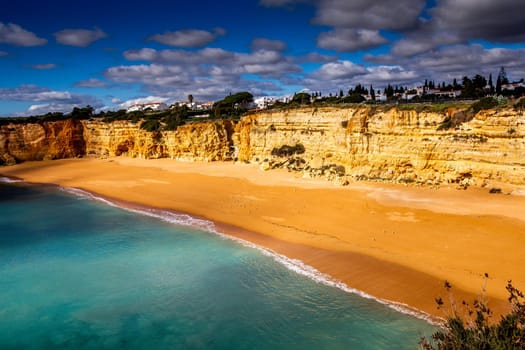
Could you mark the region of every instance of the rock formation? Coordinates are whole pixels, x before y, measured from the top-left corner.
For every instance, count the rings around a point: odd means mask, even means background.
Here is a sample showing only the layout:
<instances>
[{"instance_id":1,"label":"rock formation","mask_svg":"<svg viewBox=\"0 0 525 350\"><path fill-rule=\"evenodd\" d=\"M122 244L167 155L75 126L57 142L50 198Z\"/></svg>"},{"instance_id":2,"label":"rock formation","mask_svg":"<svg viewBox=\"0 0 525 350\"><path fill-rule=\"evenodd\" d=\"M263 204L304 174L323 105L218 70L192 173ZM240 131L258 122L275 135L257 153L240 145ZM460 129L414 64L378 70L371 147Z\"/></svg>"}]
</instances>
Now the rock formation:
<instances>
[{"instance_id":1,"label":"rock formation","mask_svg":"<svg viewBox=\"0 0 525 350\"><path fill-rule=\"evenodd\" d=\"M323 107L260 112L243 117L239 122L223 121L192 123L181 126L175 131L150 132L140 129L140 124L127 121L104 122L100 120L78 121L73 120L27 124L11 124L0 127L0 163L9 164L29 160L53 159L83 156L107 157L120 156L148 158L169 158L181 160L222 161L236 158L240 161L260 163L263 169L282 167L314 177L323 176L345 183L349 179L364 179L426 184L457 183L462 186L501 183L525 185L525 116L523 112L510 109L481 111L451 129L439 128L448 117L458 116L464 112L451 109L441 112L435 112L367 107L355 108Z\"/></svg>"}]
</instances>

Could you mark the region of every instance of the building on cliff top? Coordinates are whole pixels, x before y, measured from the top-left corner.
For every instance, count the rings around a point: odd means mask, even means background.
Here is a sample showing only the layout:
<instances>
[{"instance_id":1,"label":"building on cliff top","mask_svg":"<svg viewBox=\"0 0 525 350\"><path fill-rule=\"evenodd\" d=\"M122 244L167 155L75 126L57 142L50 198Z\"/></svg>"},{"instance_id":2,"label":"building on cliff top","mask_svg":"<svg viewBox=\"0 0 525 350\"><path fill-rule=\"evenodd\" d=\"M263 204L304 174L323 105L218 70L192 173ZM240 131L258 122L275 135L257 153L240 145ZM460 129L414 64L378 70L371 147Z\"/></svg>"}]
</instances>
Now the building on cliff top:
<instances>
[{"instance_id":1,"label":"building on cliff top","mask_svg":"<svg viewBox=\"0 0 525 350\"><path fill-rule=\"evenodd\" d=\"M142 111L163 111L168 109L168 107L165 103L161 102L151 102L153 103L135 104L128 107L127 112Z\"/></svg>"}]
</instances>

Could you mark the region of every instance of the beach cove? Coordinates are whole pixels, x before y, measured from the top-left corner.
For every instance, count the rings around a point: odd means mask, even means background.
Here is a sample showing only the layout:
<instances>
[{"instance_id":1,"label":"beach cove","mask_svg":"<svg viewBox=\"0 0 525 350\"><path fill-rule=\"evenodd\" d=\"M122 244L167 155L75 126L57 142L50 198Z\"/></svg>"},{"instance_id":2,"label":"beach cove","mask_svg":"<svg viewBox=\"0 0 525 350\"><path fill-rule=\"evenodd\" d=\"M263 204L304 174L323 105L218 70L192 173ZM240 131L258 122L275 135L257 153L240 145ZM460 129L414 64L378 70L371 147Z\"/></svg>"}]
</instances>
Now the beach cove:
<instances>
[{"instance_id":1,"label":"beach cove","mask_svg":"<svg viewBox=\"0 0 525 350\"><path fill-rule=\"evenodd\" d=\"M445 315L435 307L435 297L447 295L443 287L444 279L451 282L456 300L471 300L478 295L485 284L490 306L498 313L506 311L506 282L511 279L516 287L525 290L525 253L525 214L520 209L525 207L525 196L488 194L488 189L471 188L465 191L452 188L430 189L378 183L353 183L344 188L329 182L300 178L283 170L264 172L254 165L226 163L184 163L167 159L147 160L132 158L74 159L25 163L0 169L3 176L20 178L28 182L57 184L64 187L80 188L129 206L136 205L178 211L213 221L220 232L248 241L309 265L350 287L381 299L401 304L440 317Z\"/></svg>"}]
</instances>

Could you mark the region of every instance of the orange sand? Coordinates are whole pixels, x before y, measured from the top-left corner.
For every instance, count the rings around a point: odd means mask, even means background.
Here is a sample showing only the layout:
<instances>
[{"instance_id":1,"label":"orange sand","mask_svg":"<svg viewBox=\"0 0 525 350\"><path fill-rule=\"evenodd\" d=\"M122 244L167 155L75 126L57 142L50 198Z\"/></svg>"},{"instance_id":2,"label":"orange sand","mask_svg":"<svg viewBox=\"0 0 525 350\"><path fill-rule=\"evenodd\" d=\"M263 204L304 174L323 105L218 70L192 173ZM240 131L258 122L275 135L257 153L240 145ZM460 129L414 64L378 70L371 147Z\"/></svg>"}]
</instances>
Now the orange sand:
<instances>
[{"instance_id":1,"label":"orange sand","mask_svg":"<svg viewBox=\"0 0 525 350\"><path fill-rule=\"evenodd\" d=\"M252 165L225 163L182 163L167 159L151 160L118 158L109 160L91 159L74 159L55 161L31 162L0 169L0 173L33 182L52 183L84 189L104 196L139 204L189 213L215 221L220 230L271 249L288 257L298 259L344 282L349 286L383 299L403 303L438 316L444 315L436 309L434 297L446 295L442 287L444 279L451 282L457 299L472 298L479 294L485 283L484 273L490 274L485 289L491 305L498 312L504 312L506 305L505 281L512 279L518 288L525 290L525 197L488 194L488 189L470 189L462 192L451 188L434 189L371 183L356 183L344 188L320 180L305 180L281 170L265 172Z\"/></svg>"}]
</instances>

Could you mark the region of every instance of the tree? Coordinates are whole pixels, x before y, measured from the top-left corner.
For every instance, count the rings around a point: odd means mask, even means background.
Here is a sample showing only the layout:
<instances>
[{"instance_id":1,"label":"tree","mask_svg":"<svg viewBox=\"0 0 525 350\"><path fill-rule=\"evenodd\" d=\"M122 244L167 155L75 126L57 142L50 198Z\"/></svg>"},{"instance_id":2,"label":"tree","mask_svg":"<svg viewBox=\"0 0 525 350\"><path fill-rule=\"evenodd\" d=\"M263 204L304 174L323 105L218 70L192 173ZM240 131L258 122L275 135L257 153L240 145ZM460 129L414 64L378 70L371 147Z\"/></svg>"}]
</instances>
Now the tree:
<instances>
[{"instance_id":1,"label":"tree","mask_svg":"<svg viewBox=\"0 0 525 350\"><path fill-rule=\"evenodd\" d=\"M372 101L375 101L376 99L375 90L374 90L372 85L370 85L370 96Z\"/></svg>"},{"instance_id":2,"label":"tree","mask_svg":"<svg viewBox=\"0 0 525 350\"><path fill-rule=\"evenodd\" d=\"M188 97L188 101L190 105L192 105L194 98L192 94L189 94Z\"/></svg>"},{"instance_id":3,"label":"tree","mask_svg":"<svg viewBox=\"0 0 525 350\"><path fill-rule=\"evenodd\" d=\"M490 73L489 75L488 86L489 84L490 94L494 94L494 87L493 83L492 74Z\"/></svg>"},{"instance_id":4,"label":"tree","mask_svg":"<svg viewBox=\"0 0 525 350\"><path fill-rule=\"evenodd\" d=\"M457 80L455 77L453 80L453 88L454 90L458 90L460 87L458 83L457 84Z\"/></svg>"},{"instance_id":5,"label":"tree","mask_svg":"<svg viewBox=\"0 0 525 350\"><path fill-rule=\"evenodd\" d=\"M309 104L310 102L310 94L303 92L299 92L301 93L294 94L294 95L291 102L295 102L301 104Z\"/></svg>"},{"instance_id":6,"label":"tree","mask_svg":"<svg viewBox=\"0 0 525 350\"><path fill-rule=\"evenodd\" d=\"M74 107L71 113L70 114L70 118L73 119L88 119L92 117L93 116L94 108L88 105L88 106L82 108Z\"/></svg>"},{"instance_id":7,"label":"tree","mask_svg":"<svg viewBox=\"0 0 525 350\"><path fill-rule=\"evenodd\" d=\"M253 96L251 93L244 91L246 92L239 92L235 94L227 96L223 99L214 103L212 110L214 117L238 117L247 111L249 103L253 102Z\"/></svg>"},{"instance_id":8,"label":"tree","mask_svg":"<svg viewBox=\"0 0 525 350\"><path fill-rule=\"evenodd\" d=\"M500 69L498 76L498 78L501 82L502 86L504 84L508 84L509 82L506 72L504 67L502 66Z\"/></svg>"}]
</instances>

